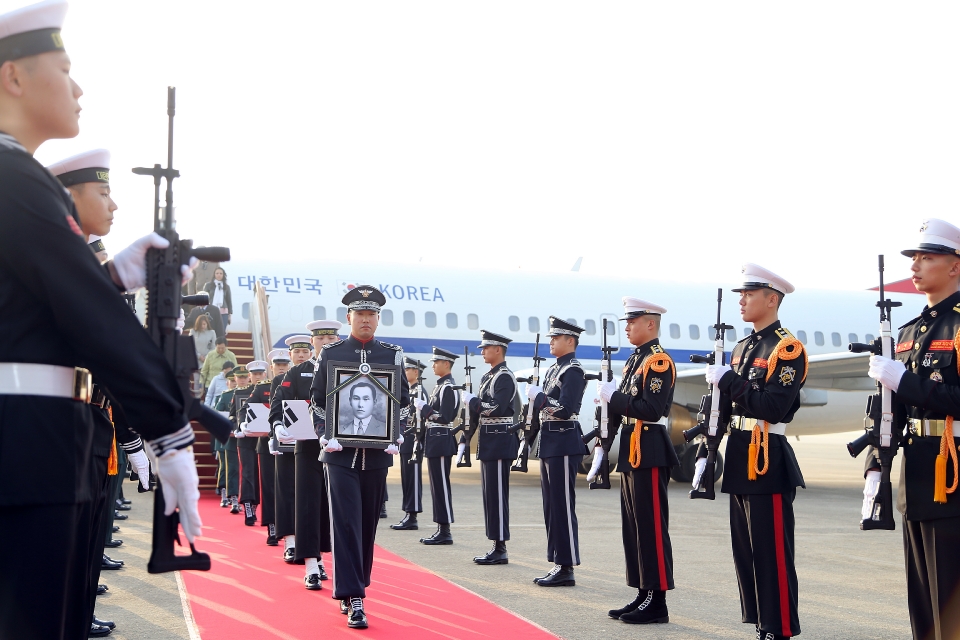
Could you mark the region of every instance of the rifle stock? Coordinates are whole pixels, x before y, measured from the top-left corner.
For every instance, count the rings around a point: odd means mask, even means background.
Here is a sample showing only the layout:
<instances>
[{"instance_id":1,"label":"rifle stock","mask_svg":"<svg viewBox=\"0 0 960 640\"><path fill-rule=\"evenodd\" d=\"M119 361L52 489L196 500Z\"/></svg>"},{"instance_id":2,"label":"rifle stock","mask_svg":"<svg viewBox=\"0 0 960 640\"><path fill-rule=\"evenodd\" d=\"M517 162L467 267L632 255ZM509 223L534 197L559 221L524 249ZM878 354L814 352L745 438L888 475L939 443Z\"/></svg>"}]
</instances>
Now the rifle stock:
<instances>
[{"instance_id":1,"label":"rifle stock","mask_svg":"<svg viewBox=\"0 0 960 640\"><path fill-rule=\"evenodd\" d=\"M609 473L609 447L612 443L606 442L609 438L609 424L608 403L601 398L600 405L595 413L596 428L582 438L585 444L595 437L600 438L595 447L595 454L601 456L599 463L595 460L594 466L596 467L593 479L588 473L589 489L611 489ZM609 320L604 318L602 322L602 350L601 371L597 375L586 374L584 379L608 382L613 381L612 364L612 353L618 350L618 348L609 346L608 340L609 330ZM599 445L600 451L596 451ZM593 468L590 473L594 473Z\"/></svg>"},{"instance_id":2,"label":"rifle stock","mask_svg":"<svg viewBox=\"0 0 960 640\"><path fill-rule=\"evenodd\" d=\"M422 464L424 453L424 436L422 418L419 410L414 405L415 415L415 425L413 429L415 440L413 448L413 455L407 460L408 464ZM422 371L422 363L417 359L418 373L418 381L417 396L419 397L422 393L423 388Z\"/></svg>"},{"instance_id":3,"label":"rifle stock","mask_svg":"<svg viewBox=\"0 0 960 640\"><path fill-rule=\"evenodd\" d=\"M470 424L470 412L468 403L463 402L461 409L461 425L452 432L462 431L459 444L466 444L463 454L458 456L456 463L457 468L466 467L472 467L470 452L470 440L472 439L473 431ZM465 373L464 384L459 388L472 394L472 377L471 372L475 367L469 365L469 348L464 346L464 367Z\"/></svg>"},{"instance_id":4,"label":"rifle stock","mask_svg":"<svg viewBox=\"0 0 960 640\"><path fill-rule=\"evenodd\" d=\"M535 426L535 409L532 401L528 401L524 408L525 420L509 428L507 432L512 433L522 430L523 432L520 436L517 458L511 466L511 471L528 473L528 465L529 451L536 434L534 429L538 429L538 425ZM534 362L534 370L530 377L524 378L517 378L517 382L525 382L531 385L539 385L540 379L540 364L545 358L539 357L539 348L540 334L537 332L535 341Z\"/></svg>"}]
</instances>

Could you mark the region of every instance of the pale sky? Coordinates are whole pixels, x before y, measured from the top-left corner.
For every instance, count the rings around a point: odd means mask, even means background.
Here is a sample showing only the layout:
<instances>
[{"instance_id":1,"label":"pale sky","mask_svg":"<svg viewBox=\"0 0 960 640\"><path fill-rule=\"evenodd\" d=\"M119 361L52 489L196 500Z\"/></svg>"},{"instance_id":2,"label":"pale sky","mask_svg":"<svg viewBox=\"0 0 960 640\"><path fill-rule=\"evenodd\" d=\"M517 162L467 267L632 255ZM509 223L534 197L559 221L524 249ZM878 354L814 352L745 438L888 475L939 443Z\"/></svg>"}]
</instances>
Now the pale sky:
<instances>
[{"instance_id":1,"label":"pale sky","mask_svg":"<svg viewBox=\"0 0 960 640\"><path fill-rule=\"evenodd\" d=\"M876 254L887 253L888 282L908 276L908 262L897 253L915 241L924 217L942 217L960 225L957 186L960 164L958 3L824 2L432 2L259 2L74 0L62 34L83 91L80 137L46 143L36 155L45 165L88 148L106 147L113 153L112 188L121 210L106 244L111 254L152 229L152 182L128 169L166 161L166 85L177 86L175 201L181 234L203 244L230 245L237 260L282 259L287 252L348 260L359 255L406 262L567 270L582 255L583 271L693 281L736 280L742 262L759 262L802 287L863 289L876 283ZM25 4L0 0L4 11Z\"/></svg>"}]
</instances>

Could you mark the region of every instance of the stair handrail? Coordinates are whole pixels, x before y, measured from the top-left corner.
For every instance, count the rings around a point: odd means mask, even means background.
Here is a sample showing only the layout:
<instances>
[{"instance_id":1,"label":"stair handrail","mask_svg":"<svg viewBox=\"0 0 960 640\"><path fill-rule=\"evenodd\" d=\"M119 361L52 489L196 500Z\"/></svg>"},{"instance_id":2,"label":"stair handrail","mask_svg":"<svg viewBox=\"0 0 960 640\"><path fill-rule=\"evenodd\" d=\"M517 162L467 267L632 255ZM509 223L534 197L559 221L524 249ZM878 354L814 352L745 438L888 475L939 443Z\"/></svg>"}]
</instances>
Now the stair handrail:
<instances>
[{"instance_id":1,"label":"stair handrail","mask_svg":"<svg viewBox=\"0 0 960 640\"><path fill-rule=\"evenodd\" d=\"M254 299L251 309L249 321L249 330L251 334L253 348L254 360L266 360L268 354L272 347L269 323L269 297L261 283L257 282L254 286Z\"/></svg>"}]
</instances>

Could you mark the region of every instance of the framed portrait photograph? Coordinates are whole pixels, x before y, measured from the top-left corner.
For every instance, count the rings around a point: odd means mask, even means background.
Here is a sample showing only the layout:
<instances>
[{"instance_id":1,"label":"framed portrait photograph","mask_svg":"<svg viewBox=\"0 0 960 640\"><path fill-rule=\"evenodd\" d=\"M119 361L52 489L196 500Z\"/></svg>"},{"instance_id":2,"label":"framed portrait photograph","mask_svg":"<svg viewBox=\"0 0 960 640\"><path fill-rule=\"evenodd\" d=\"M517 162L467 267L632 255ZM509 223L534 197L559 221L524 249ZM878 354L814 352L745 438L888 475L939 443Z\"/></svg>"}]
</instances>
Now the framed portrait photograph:
<instances>
[{"instance_id":1,"label":"framed portrait photograph","mask_svg":"<svg viewBox=\"0 0 960 640\"><path fill-rule=\"evenodd\" d=\"M325 436L326 440L337 439L343 447L384 448L397 440L400 428L400 378L403 374L402 368L398 365L329 361L327 365L326 427Z\"/></svg>"}]
</instances>

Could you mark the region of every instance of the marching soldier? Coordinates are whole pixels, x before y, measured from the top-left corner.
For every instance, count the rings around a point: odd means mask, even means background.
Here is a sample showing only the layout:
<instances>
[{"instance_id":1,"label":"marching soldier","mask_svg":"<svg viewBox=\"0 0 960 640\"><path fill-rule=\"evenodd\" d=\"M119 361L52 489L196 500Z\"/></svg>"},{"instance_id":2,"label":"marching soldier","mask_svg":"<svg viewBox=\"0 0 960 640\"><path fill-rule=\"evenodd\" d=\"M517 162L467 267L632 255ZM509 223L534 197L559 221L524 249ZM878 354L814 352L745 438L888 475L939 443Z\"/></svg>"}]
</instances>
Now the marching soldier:
<instances>
[{"instance_id":1,"label":"marching soldier","mask_svg":"<svg viewBox=\"0 0 960 640\"><path fill-rule=\"evenodd\" d=\"M911 259L912 281L918 292L926 294L927 302L920 315L900 327L894 360L872 355L868 374L895 393L893 438L904 449L897 499L902 518L907 580L907 600L914 640L945 640L960 637L960 613L954 600L960 586L960 561L956 555L960 538L960 504L954 416L960 415L960 350L960 229L944 220L924 220L918 245L901 253ZM866 496L875 497L879 484L879 460L869 455Z\"/></svg>"},{"instance_id":2,"label":"marching soldier","mask_svg":"<svg viewBox=\"0 0 960 640\"><path fill-rule=\"evenodd\" d=\"M241 472L241 486L239 502L242 504L245 517L244 525L253 527L257 521L256 512L260 502L259 471L257 448L258 438L247 436L245 430L247 417L246 406L258 385L265 383L269 389L269 380L265 380L268 363L260 359L247 363L246 368L250 375L250 382L248 386L238 388L235 394L230 416L237 427L237 443Z\"/></svg>"},{"instance_id":3,"label":"marching soldier","mask_svg":"<svg viewBox=\"0 0 960 640\"><path fill-rule=\"evenodd\" d=\"M670 468L680 464L665 425L672 403L676 373L675 365L658 340L663 307L633 297L623 297L626 338L635 348L624 366L621 382L598 382L598 395L608 403L610 430L602 445L608 453L617 431L622 426L617 468L621 475L622 536L628 586L639 589L634 601L622 608L609 611L609 616L631 624L667 623L669 619L665 597L666 591L674 588L672 546L669 534L668 488Z\"/></svg>"},{"instance_id":4,"label":"marching soldier","mask_svg":"<svg viewBox=\"0 0 960 640\"><path fill-rule=\"evenodd\" d=\"M256 450L259 470L259 486L261 502L261 526L267 527L268 533L266 544L270 546L277 546L275 519L275 466L274 457L269 450L270 435L257 438ZM246 404L260 404L269 405L272 396L283 375L290 366L290 357L287 349L274 349L267 354L267 358L270 362L271 378L262 380L256 384Z\"/></svg>"},{"instance_id":5,"label":"marching soldier","mask_svg":"<svg viewBox=\"0 0 960 640\"><path fill-rule=\"evenodd\" d=\"M280 446L270 451L275 455L275 505L276 537L284 540L283 561L289 564L296 563L296 496L297 476L295 452L296 440L282 437L283 431L278 429L283 427L283 400L308 399L303 397L303 384L308 386L312 378L312 369L315 365L315 358L311 357L312 350L311 335L293 335L285 340L291 359L291 367L284 375L273 394L268 419L271 425L271 438L277 438Z\"/></svg>"},{"instance_id":6,"label":"marching soldier","mask_svg":"<svg viewBox=\"0 0 960 640\"><path fill-rule=\"evenodd\" d=\"M508 564L508 556L505 543L510 538L509 523L509 476L511 462L517 457L519 441L509 430L514 421L514 401L517 394L517 383L513 372L506 367L505 356L510 339L482 329L479 348L483 359L492 368L482 377L477 396L465 391L461 394L470 411L471 427L461 440L460 447L467 447L474 431L479 429L477 458L481 463L481 476L486 536L495 543L488 553L473 559L475 563L483 565Z\"/></svg>"},{"instance_id":7,"label":"marching soldier","mask_svg":"<svg viewBox=\"0 0 960 640\"><path fill-rule=\"evenodd\" d=\"M319 460L323 451L318 439L296 440L295 450L296 476L295 530L296 542L295 563L305 565L305 589L310 590L322 590L322 581L328 579L322 560L322 554L331 552L329 512L323 461ZM311 386L315 375L317 357L324 345L339 342L338 330L343 326L338 321L318 320L306 325L314 351L315 357L291 369L288 379L292 385L283 389L284 399L309 399ZM276 427L278 436L286 440L286 428L281 424Z\"/></svg>"},{"instance_id":8,"label":"marching soldier","mask_svg":"<svg viewBox=\"0 0 960 640\"><path fill-rule=\"evenodd\" d=\"M780 276L754 264L743 266L743 284L733 291L740 293L740 311L743 321L753 324L754 330L733 348L730 365L707 365L707 383L717 384L726 401L732 401L730 427L726 449L722 491L730 495L733 552L740 592L743 623L755 623L760 640L774 640L799 635L798 583L794 560L794 522L793 503L797 488L805 486L795 455L784 433L800 406L800 392L807 374L807 357L804 345L779 323L778 311L785 295L796 289Z\"/></svg>"},{"instance_id":9,"label":"marching soldier","mask_svg":"<svg viewBox=\"0 0 960 640\"><path fill-rule=\"evenodd\" d=\"M458 448L453 431L461 409L460 396L455 389L455 382L451 373L452 364L459 356L440 348L433 346L433 371L438 380L426 403L419 399L414 402L424 424L424 456L428 462L428 470L433 507L433 520L438 526L436 532L427 538L421 538L420 542L426 545L449 545L453 543L450 526L454 521L452 489L450 481L451 461Z\"/></svg>"},{"instance_id":10,"label":"marching soldier","mask_svg":"<svg viewBox=\"0 0 960 640\"><path fill-rule=\"evenodd\" d=\"M242 432L237 428L232 432L225 446L227 479L227 493L231 514L237 514L241 511L239 500L241 471L239 453L239 440L243 438ZM235 408L250 394L250 374L244 365L239 365L232 370L236 386L232 391L224 392L216 407L217 411L226 412L230 420L235 422L233 426L237 427L235 420L236 412Z\"/></svg>"},{"instance_id":11,"label":"marching soldier","mask_svg":"<svg viewBox=\"0 0 960 640\"><path fill-rule=\"evenodd\" d=\"M235 443L231 433L231 437L226 444L214 439L214 449L216 453L218 462L217 481L217 490L221 497L221 508L231 507L231 499L228 489L227 445L234 441L233 458L237 458ZM215 409L224 413L228 412L231 399L236 388L236 380L233 368L224 375L227 383L227 389L215 398L213 404ZM237 476L234 486L239 487L239 477ZM234 467L239 464L236 460Z\"/></svg>"},{"instance_id":12,"label":"marching soldier","mask_svg":"<svg viewBox=\"0 0 960 640\"><path fill-rule=\"evenodd\" d=\"M404 432L404 443L399 447L402 494L402 508L406 516L398 523L390 525L391 530L418 530L417 516L422 510L422 474L421 463L417 461L417 452L414 447L423 447L423 433L416 433L416 416L414 404L418 401L425 402L427 395L419 381L422 377L422 372L425 367L416 360L406 357L404 366L405 374L410 387L411 405L407 428Z\"/></svg>"},{"instance_id":13,"label":"marching soldier","mask_svg":"<svg viewBox=\"0 0 960 640\"><path fill-rule=\"evenodd\" d=\"M533 579L540 587L575 586L574 566L580 564L575 492L578 471L584 455L588 454L578 419L586 382L582 366L576 358L576 350L583 328L551 315L549 322L550 351L557 359L544 376L542 388L533 384L527 386L527 397L540 419L540 435L537 453L540 463L544 518L547 535L547 560L556 564L547 575Z\"/></svg>"},{"instance_id":14,"label":"marching soldier","mask_svg":"<svg viewBox=\"0 0 960 640\"><path fill-rule=\"evenodd\" d=\"M402 348L375 339L380 310L387 300L380 291L369 285L360 285L349 291L341 300L348 310L347 319L351 329L349 337L341 341L325 345L321 352L311 390L314 424L324 450L322 457L326 470L333 553L333 597L341 600L341 611L348 615L348 627L365 629L368 625L363 606L366 586L370 585L376 532L385 489L387 472L399 450L395 444L389 444L386 449L344 447L334 438L325 438L326 426L327 362L334 361L374 364L404 365ZM405 423L409 409L409 387L405 376L400 376L399 414L399 424ZM365 425L355 418L355 423L349 427L362 434Z\"/></svg>"}]
</instances>

